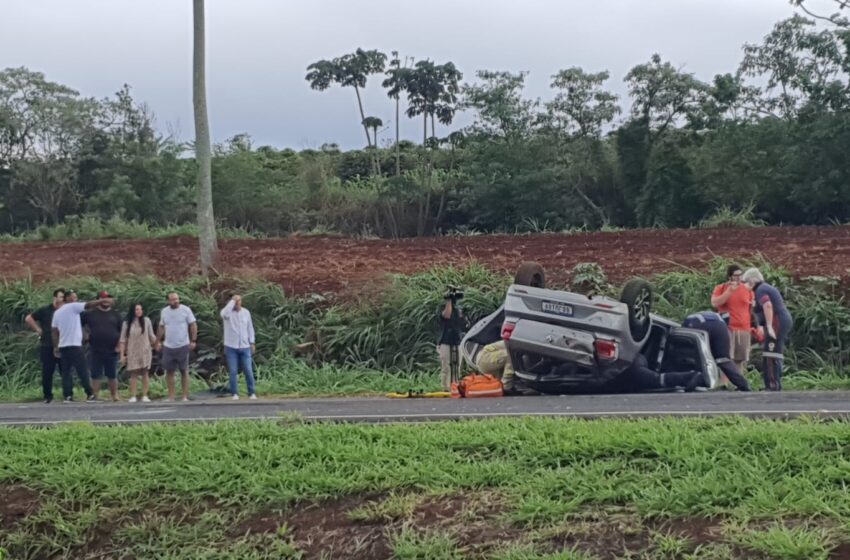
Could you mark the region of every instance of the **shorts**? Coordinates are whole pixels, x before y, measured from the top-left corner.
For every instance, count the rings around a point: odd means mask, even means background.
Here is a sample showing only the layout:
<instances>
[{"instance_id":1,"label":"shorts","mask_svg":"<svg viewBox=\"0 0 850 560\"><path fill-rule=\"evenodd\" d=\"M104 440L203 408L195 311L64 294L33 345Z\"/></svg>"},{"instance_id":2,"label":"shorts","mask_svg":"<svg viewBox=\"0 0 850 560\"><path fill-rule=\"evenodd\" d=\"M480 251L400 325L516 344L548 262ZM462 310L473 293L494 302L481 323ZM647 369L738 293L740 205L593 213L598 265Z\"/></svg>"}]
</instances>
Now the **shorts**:
<instances>
[{"instance_id":1,"label":"shorts","mask_svg":"<svg viewBox=\"0 0 850 560\"><path fill-rule=\"evenodd\" d=\"M94 351L90 351L89 359L90 363L91 379L101 379L105 377L110 380L117 379L118 359L117 353L103 353Z\"/></svg>"},{"instance_id":2,"label":"shorts","mask_svg":"<svg viewBox=\"0 0 850 560\"><path fill-rule=\"evenodd\" d=\"M747 331L730 331L730 359L734 362L748 362L750 358L751 344L751 333Z\"/></svg>"},{"instance_id":3,"label":"shorts","mask_svg":"<svg viewBox=\"0 0 850 560\"><path fill-rule=\"evenodd\" d=\"M178 370L182 373L188 372L190 350L188 345L177 348L162 347L162 360L161 367L166 372L174 372Z\"/></svg>"}]
</instances>

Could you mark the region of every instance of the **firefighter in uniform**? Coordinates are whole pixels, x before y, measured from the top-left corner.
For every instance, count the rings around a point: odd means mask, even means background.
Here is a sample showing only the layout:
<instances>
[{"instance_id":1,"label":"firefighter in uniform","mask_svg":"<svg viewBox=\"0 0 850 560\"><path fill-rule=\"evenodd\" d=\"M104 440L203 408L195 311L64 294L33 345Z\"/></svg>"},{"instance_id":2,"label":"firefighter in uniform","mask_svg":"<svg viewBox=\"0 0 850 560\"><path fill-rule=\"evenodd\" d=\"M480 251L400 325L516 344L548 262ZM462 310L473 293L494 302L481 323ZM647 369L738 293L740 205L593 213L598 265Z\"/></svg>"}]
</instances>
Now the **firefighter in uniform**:
<instances>
[{"instance_id":1,"label":"firefighter in uniform","mask_svg":"<svg viewBox=\"0 0 850 560\"><path fill-rule=\"evenodd\" d=\"M762 374L766 390L775 391L781 391L781 383L784 361L784 351L793 329L793 319L779 290L773 286L765 282L762 274L757 268L749 268L742 277L742 281L749 285L755 294L755 311L761 323L764 327L766 338L763 348Z\"/></svg>"}]
</instances>

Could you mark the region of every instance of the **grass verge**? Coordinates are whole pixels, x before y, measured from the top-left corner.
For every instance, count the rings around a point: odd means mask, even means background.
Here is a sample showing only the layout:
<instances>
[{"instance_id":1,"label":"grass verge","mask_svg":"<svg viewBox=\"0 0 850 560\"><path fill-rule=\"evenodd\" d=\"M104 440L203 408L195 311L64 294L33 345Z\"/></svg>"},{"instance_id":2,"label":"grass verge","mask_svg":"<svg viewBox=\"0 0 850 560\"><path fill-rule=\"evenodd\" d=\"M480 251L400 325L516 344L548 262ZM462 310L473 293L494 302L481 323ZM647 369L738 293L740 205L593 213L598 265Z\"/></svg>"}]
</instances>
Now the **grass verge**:
<instances>
[{"instance_id":1,"label":"grass verge","mask_svg":"<svg viewBox=\"0 0 850 560\"><path fill-rule=\"evenodd\" d=\"M0 493L0 540L15 559L66 558L503 558L507 559L722 558L826 559L846 554L850 516L850 463L847 458L850 424L834 421L798 420L784 423L741 419L690 420L586 421L555 419L501 419L485 421L407 425L340 425L282 422L224 422L215 424L100 427L80 424L48 429L0 429Z\"/></svg>"}]
</instances>

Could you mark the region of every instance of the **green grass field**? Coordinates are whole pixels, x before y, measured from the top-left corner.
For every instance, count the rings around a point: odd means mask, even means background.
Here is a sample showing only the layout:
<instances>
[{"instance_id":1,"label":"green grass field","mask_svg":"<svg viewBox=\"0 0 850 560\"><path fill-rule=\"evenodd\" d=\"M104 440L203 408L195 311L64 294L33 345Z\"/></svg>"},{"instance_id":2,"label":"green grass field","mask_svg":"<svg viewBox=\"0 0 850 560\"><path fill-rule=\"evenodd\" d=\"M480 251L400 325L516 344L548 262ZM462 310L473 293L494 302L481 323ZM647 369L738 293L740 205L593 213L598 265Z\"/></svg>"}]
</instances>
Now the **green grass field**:
<instances>
[{"instance_id":1,"label":"green grass field","mask_svg":"<svg viewBox=\"0 0 850 560\"><path fill-rule=\"evenodd\" d=\"M97 427L81 424L48 429L0 429L0 541L11 559L62 558L231 558L570 559L715 559L748 558L812 560L847 557L850 525L850 423L810 421L774 422L739 419L608 421L521 419L411 425L349 425L307 424L289 416L273 422L224 422L215 424Z\"/></svg>"}]
</instances>

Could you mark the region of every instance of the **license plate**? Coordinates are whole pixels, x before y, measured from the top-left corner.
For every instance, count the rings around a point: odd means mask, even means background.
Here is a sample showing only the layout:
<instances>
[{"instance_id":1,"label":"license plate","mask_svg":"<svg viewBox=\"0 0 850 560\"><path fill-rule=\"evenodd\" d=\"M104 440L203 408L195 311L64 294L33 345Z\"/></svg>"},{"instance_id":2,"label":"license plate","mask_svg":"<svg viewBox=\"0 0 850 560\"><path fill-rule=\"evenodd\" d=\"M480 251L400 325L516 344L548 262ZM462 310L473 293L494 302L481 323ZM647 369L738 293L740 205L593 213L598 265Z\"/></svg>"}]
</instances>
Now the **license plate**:
<instances>
[{"instance_id":1,"label":"license plate","mask_svg":"<svg viewBox=\"0 0 850 560\"><path fill-rule=\"evenodd\" d=\"M554 302L542 301L542 311L548 313L564 316L573 316L573 307L565 304Z\"/></svg>"}]
</instances>

